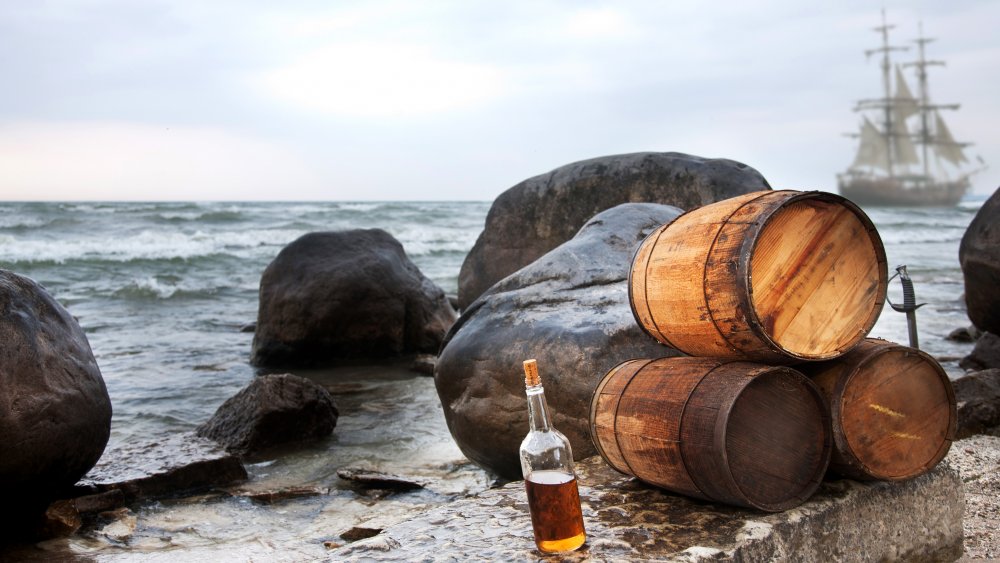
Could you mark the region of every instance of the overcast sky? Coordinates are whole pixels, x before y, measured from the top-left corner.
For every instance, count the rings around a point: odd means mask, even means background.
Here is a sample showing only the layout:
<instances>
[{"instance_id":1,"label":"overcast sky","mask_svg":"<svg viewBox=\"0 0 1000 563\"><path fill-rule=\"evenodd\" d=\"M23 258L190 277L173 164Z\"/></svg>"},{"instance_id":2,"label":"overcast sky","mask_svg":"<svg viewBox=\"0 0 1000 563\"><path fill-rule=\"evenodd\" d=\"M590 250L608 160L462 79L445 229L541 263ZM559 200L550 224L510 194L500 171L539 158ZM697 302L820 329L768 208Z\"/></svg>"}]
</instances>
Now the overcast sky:
<instances>
[{"instance_id":1,"label":"overcast sky","mask_svg":"<svg viewBox=\"0 0 1000 563\"><path fill-rule=\"evenodd\" d=\"M775 188L835 190L835 176L853 160L856 141L841 135L857 128L854 100L881 95L878 61L862 52L879 44L880 4L858 0L811 2L792 0L712 2L686 1L554 2L510 0L505 2L173 0L0 0L0 200L489 200L521 180L577 160L635 151L673 151L739 160L757 168ZM990 194L1000 182L1000 0L885 0L895 44L911 45L922 19L925 35L939 39L928 46L928 56L948 63L930 70L933 101L961 103L961 110L945 115L954 136L991 167L973 179L975 194Z\"/></svg>"}]
</instances>

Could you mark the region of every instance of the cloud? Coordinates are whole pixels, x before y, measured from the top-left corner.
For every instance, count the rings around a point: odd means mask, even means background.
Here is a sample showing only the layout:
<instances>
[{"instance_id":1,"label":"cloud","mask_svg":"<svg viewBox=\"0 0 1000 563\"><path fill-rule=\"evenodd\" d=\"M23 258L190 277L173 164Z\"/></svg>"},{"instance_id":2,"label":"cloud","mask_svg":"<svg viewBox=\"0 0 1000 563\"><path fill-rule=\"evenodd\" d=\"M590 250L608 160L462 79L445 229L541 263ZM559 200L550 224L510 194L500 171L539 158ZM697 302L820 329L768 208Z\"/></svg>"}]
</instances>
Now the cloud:
<instances>
[{"instance_id":1,"label":"cloud","mask_svg":"<svg viewBox=\"0 0 1000 563\"><path fill-rule=\"evenodd\" d=\"M125 200L284 199L289 192L319 199L331 197L299 158L279 144L220 129L207 127L166 127L124 122L20 122L0 127L0 199L32 200L39 199L70 200Z\"/></svg>"},{"instance_id":2,"label":"cloud","mask_svg":"<svg viewBox=\"0 0 1000 563\"><path fill-rule=\"evenodd\" d=\"M499 69L483 63L472 63L438 57L426 46L384 42L358 42L354 43L332 43L309 52L287 65L265 73L256 80L265 93L295 109L305 112L318 112L324 115L357 118L391 118L420 116L481 107L502 96L504 92L503 74Z\"/></svg>"},{"instance_id":3,"label":"cloud","mask_svg":"<svg viewBox=\"0 0 1000 563\"><path fill-rule=\"evenodd\" d=\"M576 39L591 40L633 38L640 30L624 12L611 8L582 9L569 17L563 26L562 31L566 36Z\"/></svg>"}]
</instances>

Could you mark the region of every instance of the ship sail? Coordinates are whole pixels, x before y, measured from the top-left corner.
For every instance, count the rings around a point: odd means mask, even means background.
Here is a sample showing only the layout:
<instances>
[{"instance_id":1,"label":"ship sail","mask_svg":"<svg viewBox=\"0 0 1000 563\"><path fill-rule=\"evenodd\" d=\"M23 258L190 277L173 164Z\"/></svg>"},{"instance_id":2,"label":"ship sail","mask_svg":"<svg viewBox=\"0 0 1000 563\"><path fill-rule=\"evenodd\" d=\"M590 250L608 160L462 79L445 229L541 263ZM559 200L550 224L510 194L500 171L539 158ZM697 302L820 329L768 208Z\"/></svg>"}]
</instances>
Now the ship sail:
<instances>
[{"instance_id":1,"label":"ship sail","mask_svg":"<svg viewBox=\"0 0 1000 563\"><path fill-rule=\"evenodd\" d=\"M936 141L934 148L939 157L957 166L968 161L965 156L961 145L955 141L945 123L938 112L935 112L935 121Z\"/></svg>"},{"instance_id":2,"label":"ship sail","mask_svg":"<svg viewBox=\"0 0 1000 563\"><path fill-rule=\"evenodd\" d=\"M899 66L895 66L896 82L896 94L894 107L897 121L904 120L918 113L919 109L918 101L913 96L907 84Z\"/></svg>"},{"instance_id":3,"label":"ship sail","mask_svg":"<svg viewBox=\"0 0 1000 563\"><path fill-rule=\"evenodd\" d=\"M897 117L892 123L892 127L893 161L902 164L918 164L921 162L911 138L910 132L905 122L906 121Z\"/></svg>"},{"instance_id":4,"label":"ship sail","mask_svg":"<svg viewBox=\"0 0 1000 563\"><path fill-rule=\"evenodd\" d=\"M871 122L867 117L864 117L860 135L860 142L858 151L852 167L870 166L886 170L889 168L889 151L886 139Z\"/></svg>"}]
</instances>

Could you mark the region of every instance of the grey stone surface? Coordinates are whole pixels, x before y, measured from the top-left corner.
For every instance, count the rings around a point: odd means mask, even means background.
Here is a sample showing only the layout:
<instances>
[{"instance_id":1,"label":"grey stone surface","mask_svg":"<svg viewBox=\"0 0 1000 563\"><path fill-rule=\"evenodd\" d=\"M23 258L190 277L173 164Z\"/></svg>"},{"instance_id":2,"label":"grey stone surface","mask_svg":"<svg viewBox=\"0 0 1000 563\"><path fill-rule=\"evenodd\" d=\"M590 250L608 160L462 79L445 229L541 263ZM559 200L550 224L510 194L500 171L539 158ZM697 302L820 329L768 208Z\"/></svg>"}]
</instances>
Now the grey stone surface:
<instances>
[{"instance_id":1,"label":"grey stone surface","mask_svg":"<svg viewBox=\"0 0 1000 563\"><path fill-rule=\"evenodd\" d=\"M97 464L78 484L83 488L89 488L98 491L121 490L128 501L172 495L210 487L230 484L247 479L247 473L237 457L227 452L216 442L188 433L178 433L162 439L120 445L108 449Z\"/></svg>"},{"instance_id":2,"label":"grey stone surface","mask_svg":"<svg viewBox=\"0 0 1000 563\"><path fill-rule=\"evenodd\" d=\"M665 204L687 210L746 193L771 188L761 174L747 165L727 159L710 159L679 153L642 152L607 156L571 163L523 181L502 193L491 206L484 229L462 265L459 277L458 305L463 309L495 283L568 240L595 214L623 203L642 202Z\"/></svg>"},{"instance_id":3,"label":"grey stone surface","mask_svg":"<svg viewBox=\"0 0 1000 563\"><path fill-rule=\"evenodd\" d=\"M975 326L982 330L1000 334L1000 294L997 290L1000 285L1000 188L981 207L964 234L959 249L959 257L964 279L966 304L969 317Z\"/></svg>"},{"instance_id":4,"label":"grey stone surface","mask_svg":"<svg viewBox=\"0 0 1000 563\"><path fill-rule=\"evenodd\" d=\"M579 561L785 561L808 562L847 561L951 561L962 555L964 496L959 473L945 462L919 478L899 483L842 481L825 482L811 500L797 508L772 515L699 502L650 488L613 471L597 456L577 464L588 541L581 550L552 560ZM332 560L429 561L525 561L542 559L534 544L522 481L429 511L419 517L387 528L380 535L345 546L331 553Z\"/></svg>"},{"instance_id":5,"label":"grey stone surface","mask_svg":"<svg viewBox=\"0 0 1000 563\"><path fill-rule=\"evenodd\" d=\"M992 428L987 435L978 435L955 442L946 459L949 464L957 469L964 485L965 493L965 509L963 522L965 541L965 554L961 561L981 560L985 559L995 561L1000 558L1000 532L997 527L1000 523L1000 428Z\"/></svg>"},{"instance_id":6,"label":"grey stone surface","mask_svg":"<svg viewBox=\"0 0 1000 563\"><path fill-rule=\"evenodd\" d=\"M428 279L407 256L401 244L388 233L380 229L356 229L345 231L308 233L286 246L264 271L260 285L260 303L251 354L252 364L270 367L309 367L327 365L350 359L378 359L423 353L437 353L443 337L457 316L441 288Z\"/></svg>"},{"instance_id":7,"label":"grey stone surface","mask_svg":"<svg viewBox=\"0 0 1000 563\"><path fill-rule=\"evenodd\" d=\"M98 461L109 439L112 407L104 381L85 334L75 319L42 287L30 279L6 270L0 270L0 482L15 496L48 500L58 489L71 486ZM8 498L3 507L11 505Z\"/></svg>"},{"instance_id":8,"label":"grey stone surface","mask_svg":"<svg viewBox=\"0 0 1000 563\"><path fill-rule=\"evenodd\" d=\"M650 231L681 214L678 208L656 204L630 202L595 215L575 237L499 283L470 306L448 334L435 370L435 382L450 432L465 455L479 465L508 478L521 478L517 449L528 428L522 361L536 358L555 426L568 437L577 459L596 453L589 436L589 408L594 389L607 371L624 360L680 354L656 342L636 324L628 300L627 278L634 249Z\"/></svg>"},{"instance_id":9,"label":"grey stone surface","mask_svg":"<svg viewBox=\"0 0 1000 563\"><path fill-rule=\"evenodd\" d=\"M211 418L196 429L199 435L217 441L233 453L243 456L252 456L275 446L317 439L330 435L336 425L339 413L329 392L322 386L308 379L291 374L269 374L254 378L249 384L222 404Z\"/></svg>"}]
</instances>

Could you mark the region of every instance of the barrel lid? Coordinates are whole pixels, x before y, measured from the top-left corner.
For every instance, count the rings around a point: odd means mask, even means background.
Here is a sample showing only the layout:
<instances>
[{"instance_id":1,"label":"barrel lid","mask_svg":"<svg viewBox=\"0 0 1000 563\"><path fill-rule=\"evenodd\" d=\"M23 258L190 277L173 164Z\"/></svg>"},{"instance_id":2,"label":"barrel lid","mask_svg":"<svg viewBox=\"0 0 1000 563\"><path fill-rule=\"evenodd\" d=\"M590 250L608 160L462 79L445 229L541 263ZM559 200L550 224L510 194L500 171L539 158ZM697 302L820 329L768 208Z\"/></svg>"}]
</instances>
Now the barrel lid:
<instances>
[{"instance_id":1,"label":"barrel lid","mask_svg":"<svg viewBox=\"0 0 1000 563\"><path fill-rule=\"evenodd\" d=\"M931 357L922 351L889 343L884 343L870 351L845 380L835 399L835 415L850 453L866 473L877 479L902 480L924 473L938 463L948 451L955 434L957 420L953 387L942 367Z\"/></svg>"}]
</instances>

